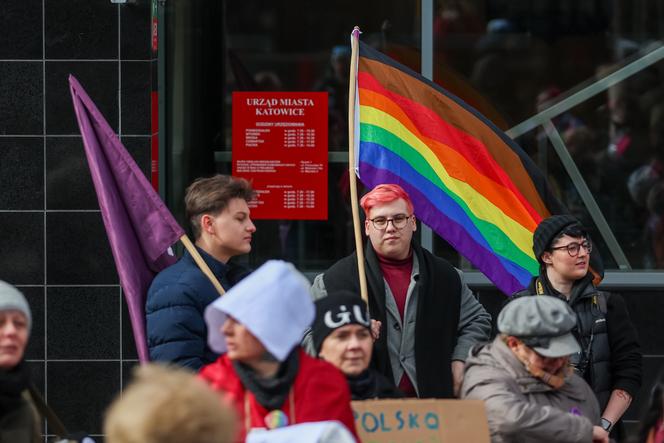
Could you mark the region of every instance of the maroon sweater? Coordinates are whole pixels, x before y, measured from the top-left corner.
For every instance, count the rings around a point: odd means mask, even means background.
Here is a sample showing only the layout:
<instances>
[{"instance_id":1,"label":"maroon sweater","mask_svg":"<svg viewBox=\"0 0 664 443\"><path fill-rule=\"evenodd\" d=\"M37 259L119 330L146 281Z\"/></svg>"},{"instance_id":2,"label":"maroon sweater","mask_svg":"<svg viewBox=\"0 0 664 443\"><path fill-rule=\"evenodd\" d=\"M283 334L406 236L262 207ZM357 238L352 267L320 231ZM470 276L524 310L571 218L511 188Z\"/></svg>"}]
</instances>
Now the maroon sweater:
<instances>
[{"instance_id":1,"label":"maroon sweater","mask_svg":"<svg viewBox=\"0 0 664 443\"><path fill-rule=\"evenodd\" d=\"M390 288L395 300L403 324L408 289L411 278L413 263L413 255L411 250L408 257L402 260L395 260L387 258L376 253L383 276ZM405 371L397 387L409 397L416 397L416 391L411 381Z\"/></svg>"}]
</instances>

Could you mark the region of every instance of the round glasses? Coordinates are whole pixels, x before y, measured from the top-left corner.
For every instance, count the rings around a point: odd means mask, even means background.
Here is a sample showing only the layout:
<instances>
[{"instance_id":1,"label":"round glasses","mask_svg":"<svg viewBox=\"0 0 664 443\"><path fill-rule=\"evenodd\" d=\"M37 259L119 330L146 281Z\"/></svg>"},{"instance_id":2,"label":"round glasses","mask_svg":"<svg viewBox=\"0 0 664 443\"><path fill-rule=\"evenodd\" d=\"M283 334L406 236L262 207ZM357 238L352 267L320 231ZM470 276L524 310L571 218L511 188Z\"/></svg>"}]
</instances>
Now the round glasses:
<instances>
[{"instance_id":1,"label":"round glasses","mask_svg":"<svg viewBox=\"0 0 664 443\"><path fill-rule=\"evenodd\" d=\"M581 243L577 242L573 242L563 246L556 247L552 247L551 250L557 250L566 249L568 253L572 258L578 256L581 247L583 247L589 255L592 251L592 243L586 240Z\"/></svg>"},{"instance_id":2,"label":"round glasses","mask_svg":"<svg viewBox=\"0 0 664 443\"><path fill-rule=\"evenodd\" d=\"M374 218L369 220L373 223L374 228L378 230L382 230L386 229L389 223L392 222L394 229L401 229L405 227L411 215L402 214L398 214L390 218L382 217L382 216Z\"/></svg>"}]
</instances>

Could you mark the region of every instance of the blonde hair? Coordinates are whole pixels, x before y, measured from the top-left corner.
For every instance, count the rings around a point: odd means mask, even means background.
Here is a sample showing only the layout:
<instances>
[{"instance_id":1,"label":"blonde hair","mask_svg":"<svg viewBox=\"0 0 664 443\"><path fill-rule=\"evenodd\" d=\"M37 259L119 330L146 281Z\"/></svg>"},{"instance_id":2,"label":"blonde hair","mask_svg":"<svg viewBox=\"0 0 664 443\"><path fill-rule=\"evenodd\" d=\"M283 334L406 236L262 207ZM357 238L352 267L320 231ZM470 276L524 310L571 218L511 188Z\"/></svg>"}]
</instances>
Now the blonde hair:
<instances>
[{"instance_id":1,"label":"blonde hair","mask_svg":"<svg viewBox=\"0 0 664 443\"><path fill-rule=\"evenodd\" d=\"M134 379L130 386L112 403L107 412L104 425L107 443L179 443L186 442L209 443L231 443L235 439L236 417L231 407L224 404L222 398L194 375L184 370L151 364L138 367L134 373Z\"/></svg>"}]
</instances>

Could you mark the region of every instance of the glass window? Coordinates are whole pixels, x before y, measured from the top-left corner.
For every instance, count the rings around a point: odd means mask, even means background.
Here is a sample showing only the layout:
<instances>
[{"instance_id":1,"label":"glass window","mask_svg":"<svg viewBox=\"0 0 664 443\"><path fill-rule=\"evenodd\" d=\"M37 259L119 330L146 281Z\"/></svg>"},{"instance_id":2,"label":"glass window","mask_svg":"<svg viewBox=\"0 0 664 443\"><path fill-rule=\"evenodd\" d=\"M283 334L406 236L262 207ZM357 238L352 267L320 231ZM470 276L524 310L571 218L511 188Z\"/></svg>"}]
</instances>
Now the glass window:
<instances>
[{"instance_id":1,"label":"glass window","mask_svg":"<svg viewBox=\"0 0 664 443\"><path fill-rule=\"evenodd\" d=\"M249 0L238 2L219 2L215 0L173 0L166 3L169 47L166 52L166 100L170 101L166 126L168 159L169 206L181 211L183 190L196 176L213 172L230 173L232 92L247 90L284 91L326 91L329 95L329 149L332 153L328 177L329 193L327 221L258 220L251 253L248 258L251 265L257 265L272 257L291 260L304 270L320 272L355 249L349 200L349 181L347 157L348 114L348 85L351 31L356 24L362 28L362 40L403 59L419 61L420 29L419 2L352 1L318 2L295 0L284 2Z\"/></svg>"},{"instance_id":2,"label":"glass window","mask_svg":"<svg viewBox=\"0 0 664 443\"><path fill-rule=\"evenodd\" d=\"M652 41L664 38L664 9L659 1L613 2L602 0L564 0L546 3L521 0L434 0L433 27L433 80L467 101L505 131L589 86L593 91L552 118L563 148L544 129L541 121L516 139L545 173L557 197L590 228L595 245L604 258L606 268L664 269L664 66L653 57L638 65L644 54L653 53ZM259 221L253 250L248 259L253 266L276 256L294 261L300 268L311 271L324 269L354 249L348 196L347 131L349 36L354 24L362 27L362 40L419 72L421 63L421 1L392 1L332 2L248 0L236 2L209 0L174 0L164 3L165 47L160 55L163 77L159 90L164 102L160 139L163 144L167 202L184 225L182 199L185 186L199 175L230 172L232 92L244 90L323 91L329 92L329 221ZM433 250L463 268L471 267L445 241L434 235ZM637 61L635 73L608 87L606 77Z\"/></svg>"},{"instance_id":3,"label":"glass window","mask_svg":"<svg viewBox=\"0 0 664 443\"><path fill-rule=\"evenodd\" d=\"M607 269L630 267L638 269L664 268L664 246L661 239L664 232L664 125L664 63L645 64L643 56L653 50L652 41L664 36L664 11L656 1L630 2L583 1L537 2L513 1L438 0L435 4L434 31L434 76L436 81L473 105L505 131L579 91L582 99L574 106L555 115L552 121L561 139L563 152L558 152L541 124L515 139L545 173L554 192L561 202L588 227ZM634 61L636 73L609 87L603 79ZM454 252L443 240L435 240L434 249L441 255L454 256ZM607 228L602 228L602 219L606 220Z\"/></svg>"}]
</instances>

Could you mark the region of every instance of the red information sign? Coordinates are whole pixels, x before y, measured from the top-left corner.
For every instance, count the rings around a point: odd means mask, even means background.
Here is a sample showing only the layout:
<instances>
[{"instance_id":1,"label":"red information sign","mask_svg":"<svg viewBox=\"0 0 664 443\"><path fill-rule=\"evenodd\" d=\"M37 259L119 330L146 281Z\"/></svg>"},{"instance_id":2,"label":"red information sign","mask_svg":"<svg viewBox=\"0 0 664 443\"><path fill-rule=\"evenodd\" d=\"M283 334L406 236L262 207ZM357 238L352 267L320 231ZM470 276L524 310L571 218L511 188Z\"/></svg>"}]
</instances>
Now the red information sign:
<instances>
[{"instance_id":1,"label":"red information sign","mask_svg":"<svg viewBox=\"0 0 664 443\"><path fill-rule=\"evenodd\" d=\"M232 174L251 180L257 193L257 200L251 207L251 217L257 219L327 219L328 129L328 98L326 92L233 92L232 105Z\"/></svg>"}]
</instances>

